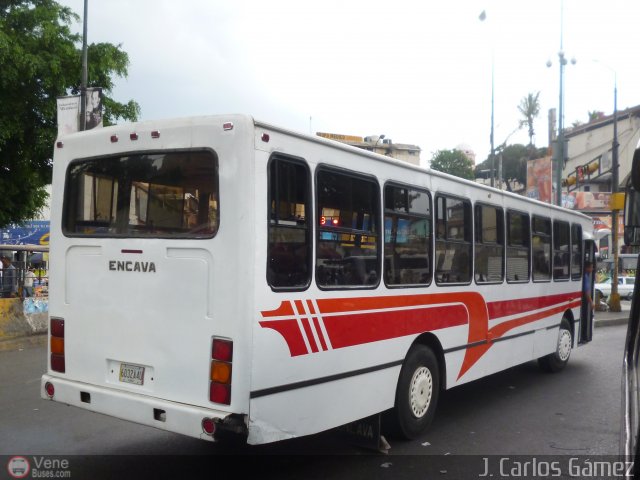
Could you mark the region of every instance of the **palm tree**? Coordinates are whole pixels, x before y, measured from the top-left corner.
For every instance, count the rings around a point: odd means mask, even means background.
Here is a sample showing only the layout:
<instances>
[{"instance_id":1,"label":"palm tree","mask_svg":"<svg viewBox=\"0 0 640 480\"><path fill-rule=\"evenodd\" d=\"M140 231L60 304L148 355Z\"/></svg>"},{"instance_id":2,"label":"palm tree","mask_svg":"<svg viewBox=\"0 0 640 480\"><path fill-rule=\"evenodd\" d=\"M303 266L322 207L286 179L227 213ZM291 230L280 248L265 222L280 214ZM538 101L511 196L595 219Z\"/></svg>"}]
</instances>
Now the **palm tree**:
<instances>
[{"instance_id":1,"label":"palm tree","mask_svg":"<svg viewBox=\"0 0 640 480\"><path fill-rule=\"evenodd\" d=\"M605 115L604 113L600 111L595 110L593 111L588 111L588 113L589 123L602 119Z\"/></svg>"},{"instance_id":2,"label":"palm tree","mask_svg":"<svg viewBox=\"0 0 640 480\"><path fill-rule=\"evenodd\" d=\"M529 138L530 139L529 146L533 147L534 126L533 128L534 119L539 115L540 107L539 99L540 91L536 93L530 93L522 99L518 108L519 112L523 115L524 119L520 120L520 126L527 126Z\"/></svg>"}]
</instances>

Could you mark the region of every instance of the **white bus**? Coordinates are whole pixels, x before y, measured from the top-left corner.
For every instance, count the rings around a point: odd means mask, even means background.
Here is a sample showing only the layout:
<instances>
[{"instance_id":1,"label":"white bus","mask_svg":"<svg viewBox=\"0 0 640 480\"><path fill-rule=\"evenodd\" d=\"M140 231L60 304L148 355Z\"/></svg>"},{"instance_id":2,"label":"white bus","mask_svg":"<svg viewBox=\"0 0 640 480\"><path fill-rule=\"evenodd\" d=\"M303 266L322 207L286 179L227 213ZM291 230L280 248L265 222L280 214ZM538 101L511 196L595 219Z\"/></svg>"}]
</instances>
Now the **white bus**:
<instances>
[{"instance_id":1,"label":"white bus","mask_svg":"<svg viewBox=\"0 0 640 480\"><path fill-rule=\"evenodd\" d=\"M591 339L591 318L581 296L584 261L594 261L591 220L583 215L321 138L296 133L243 116L233 115L135 123L89 131L57 139L54 158L50 264L50 336L48 369L40 385L43 398L202 439L215 441L229 431L244 435L248 444L261 444L324 431L380 412L399 436L416 439L433 419L439 392L537 358L546 370L558 371L567 363L572 348Z\"/></svg>"}]
</instances>

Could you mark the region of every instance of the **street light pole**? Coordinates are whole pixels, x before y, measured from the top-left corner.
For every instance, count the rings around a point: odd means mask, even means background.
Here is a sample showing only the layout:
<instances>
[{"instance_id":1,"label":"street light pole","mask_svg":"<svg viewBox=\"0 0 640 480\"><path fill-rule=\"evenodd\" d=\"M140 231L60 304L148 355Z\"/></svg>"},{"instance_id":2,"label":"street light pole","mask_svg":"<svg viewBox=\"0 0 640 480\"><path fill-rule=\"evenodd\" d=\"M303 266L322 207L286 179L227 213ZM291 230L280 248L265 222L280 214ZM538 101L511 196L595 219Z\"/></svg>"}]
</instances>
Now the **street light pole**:
<instances>
[{"instance_id":1,"label":"street light pole","mask_svg":"<svg viewBox=\"0 0 640 480\"><path fill-rule=\"evenodd\" d=\"M557 162L555 184L556 182L556 205L561 206L562 204L562 193L561 189L562 185L562 173L564 166L564 158L565 154L564 149L564 117L563 106L564 100L563 96L564 86L564 67L566 63L562 49L558 52L560 71L559 76L560 80L559 91L559 113L558 126L557 149Z\"/></svg>"},{"instance_id":2,"label":"street light pole","mask_svg":"<svg viewBox=\"0 0 640 480\"><path fill-rule=\"evenodd\" d=\"M81 97L81 107L80 130L83 131L86 129L86 92L88 80L88 58L87 35L87 22L88 0L84 0L83 34L82 61Z\"/></svg>"},{"instance_id":3,"label":"street light pole","mask_svg":"<svg viewBox=\"0 0 640 480\"><path fill-rule=\"evenodd\" d=\"M560 80L559 91L558 130L555 153L556 167L555 175L556 195L555 202L558 206L562 206L562 176L564 165L565 156L564 123L564 69L568 62L563 49L563 34L564 12L564 2L561 2L560 42L560 49L558 53L559 65L560 72L559 73ZM551 67L553 63L549 60L546 67ZM571 58L572 65L576 64L575 58Z\"/></svg>"},{"instance_id":4,"label":"street light pole","mask_svg":"<svg viewBox=\"0 0 640 480\"><path fill-rule=\"evenodd\" d=\"M491 50L491 116L490 139L491 154L490 152L491 187L495 187L495 157L494 134L494 123L495 89L495 57L493 47L493 43L492 41ZM487 17L486 12L484 9L479 16L480 21L484 22Z\"/></svg>"},{"instance_id":5,"label":"street light pole","mask_svg":"<svg viewBox=\"0 0 640 480\"><path fill-rule=\"evenodd\" d=\"M494 133L494 116L495 94L494 71L495 62L494 61L494 53L492 48L492 55L491 78L491 126L490 135L491 157L491 169L492 173L491 182L491 187L495 186L495 173L495 156Z\"/></svg>"},{"instance_id":6,"label":"street light pole","mask_svg":"<svg viewBox=\"0 0 640 480\"><path fill-rule=\"evenodd\" d=\"M618 289L619 268L618 263L619 259L618 246L619 242L618 227L618 212L615 208L611 208L612 225L611 228L613 257L613 261L611 285L611 292L608 303L610 311L617 312L621 311L620 297ZM614 102L613 125L612 156L612 165L611 169L612 177L612 186L611 184L612 197L615 197L619 187L619 162L618 151L619 147L618 134L617 85L617 72L610 66L598 60L593 61L600 64L609 70L614 74Z\"/></svg>"},{"instance_id":7,"label":"street light pole","mask_svg":"<svg viewBox=\"0 0 640 480\"><path fill-rule=\"evenodd\" d=\"M562 176L564 165L565 156L564 123L564 69L568 62L562 47L562 33L561 35L561 48L558 53L559 65L560 70L559 75L560 80L559 89L558 129L558 133L556 141L555 156L556 165L554 181L556 188L555 204L562 207ZM575 57L570 60L572 65L576 64ZM547 63L547 67L553 66L550 59Z\"/></svg>"},{"instance_id":8,"label":"street light pole","mask_svg":"<svg viewBox=\"0 0 640 480\"><path fill-rule=\"evenodd\" d=\"M614 207L612 210L612 245L614 256L613 272L611 296L609 303L610 310L616 312L621 312L620 296L618 290L618 261L619 257L618 250L618 245L619 241L618 234L618 212ZM614 108L613 131L612 154L612 195L618 192L619 178L618 151L617 116L618 118L617 105L617 74L614 70Z\"/></svg>"}]
</instances>

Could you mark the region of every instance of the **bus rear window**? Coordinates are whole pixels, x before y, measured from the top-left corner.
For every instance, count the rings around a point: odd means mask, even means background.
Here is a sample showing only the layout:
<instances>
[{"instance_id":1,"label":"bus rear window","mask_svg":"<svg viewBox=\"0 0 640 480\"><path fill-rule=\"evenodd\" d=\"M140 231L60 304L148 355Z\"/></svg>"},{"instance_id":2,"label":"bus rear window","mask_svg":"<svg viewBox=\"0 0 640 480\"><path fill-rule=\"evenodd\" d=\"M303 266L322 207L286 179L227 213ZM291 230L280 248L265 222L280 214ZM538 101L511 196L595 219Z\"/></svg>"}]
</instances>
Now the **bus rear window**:
<instances>
[{"instance_id":1,"label":"bus rear window","mask_svg":"<svg viewBox=\"0 0 640 480\"><path fill-rule=\"evenodd\" d=\"M63 218L63 233L68 236L126 237L158 237L209 238L215 235L219 225L218 163L216 155L209 151L187 151L181 152L140 154L76 161L69 165L66 181Z\"/></svg>"}]
</instances>

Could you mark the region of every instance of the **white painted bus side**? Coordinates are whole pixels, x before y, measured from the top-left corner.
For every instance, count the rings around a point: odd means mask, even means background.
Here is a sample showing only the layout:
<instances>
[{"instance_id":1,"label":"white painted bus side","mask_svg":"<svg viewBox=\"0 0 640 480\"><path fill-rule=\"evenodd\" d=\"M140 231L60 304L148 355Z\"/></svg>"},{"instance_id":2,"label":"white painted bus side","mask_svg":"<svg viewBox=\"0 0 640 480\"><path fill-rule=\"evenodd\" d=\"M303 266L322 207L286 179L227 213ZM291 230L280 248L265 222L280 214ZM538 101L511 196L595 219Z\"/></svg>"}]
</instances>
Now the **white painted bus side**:
<instances>
[{"instance_id":1,"label":"white painted bus side","mask_svg":"<svg viewBox=\"0 0 640 480\"><path fill-rule=\"evenodd\" d=\"M485 205L507 229L507 216L519 214L528 222L540 216L545 227L581 228L581 242L590 238L591 225L588 217L319 138L301 135L239 115L135 123L60 138L55 150L51 238L51 335L49 371L42 378L42 397L210 441L225 428L246 433L249 444L266 443L323 431L394 407L403 365L416 342L428 346L437 358L441 388L449 388L557 351L562 317L570 319L573 347L578 344L582 272L568 274L561 279L522 279L523 269L508 282L503 262L509 245L502 243L502 263L499 281L491 283L473 277L472 268L460 281L436 275L435 248L471 253L466 265L473 267L475 207ZM73 198L64 196L75 172L94 178L94 203L82 207L87 211L99 204L96 189L102 166L116 159L123 164L167 169L215 159L215 174L219 187L209 205L216 222L215 233L154 234L147 228L141 236L131 224L131 213L108 226L115 232L83 230L68 218ZM404 256L414 283L391 285L385 275L385 199L388 192L412 192L429 203L428 213L411 213L419 228L428 228L430 253ZM373 210L360 216L355 242L340 241L354 251L358 243L364 253L319 261L319 247L356 230L318 210L319 184L329 188L334 177L369 192ZM294 181L306 177L306 211L288 212L292 217L272 219L272 172L279 172L280 162ZM465 212L465 237L433 239L437 204L447 211ZM272 239L276 234L299 239L299 256L284 252L282 262L302 258L303 264L272 273ZM117 202L118 187L111 184L111 205L134 210L151 201L141 199L146 188L150 196L153 182L137 180L129 203ZM335 284L318 275L320 266L331 269ZM362 269L355 284L341 274ZM543 245L550 262L554 243ZM336 220L337 234L322 222ZM216 357L216 345L223 345L223 358ZM532 262L529 253L524 264L528 275ZM180 202L198 203L185 193ZM187 182L179 188L199 193ZM178 187L164 186L163 196ZM455 269L449 254L447 272ZM158 220L169 223L168 212ZM460 225L449 228L455 237ZM192 183L203 188L195 174Z\"/></svg>"}]
</instances>

